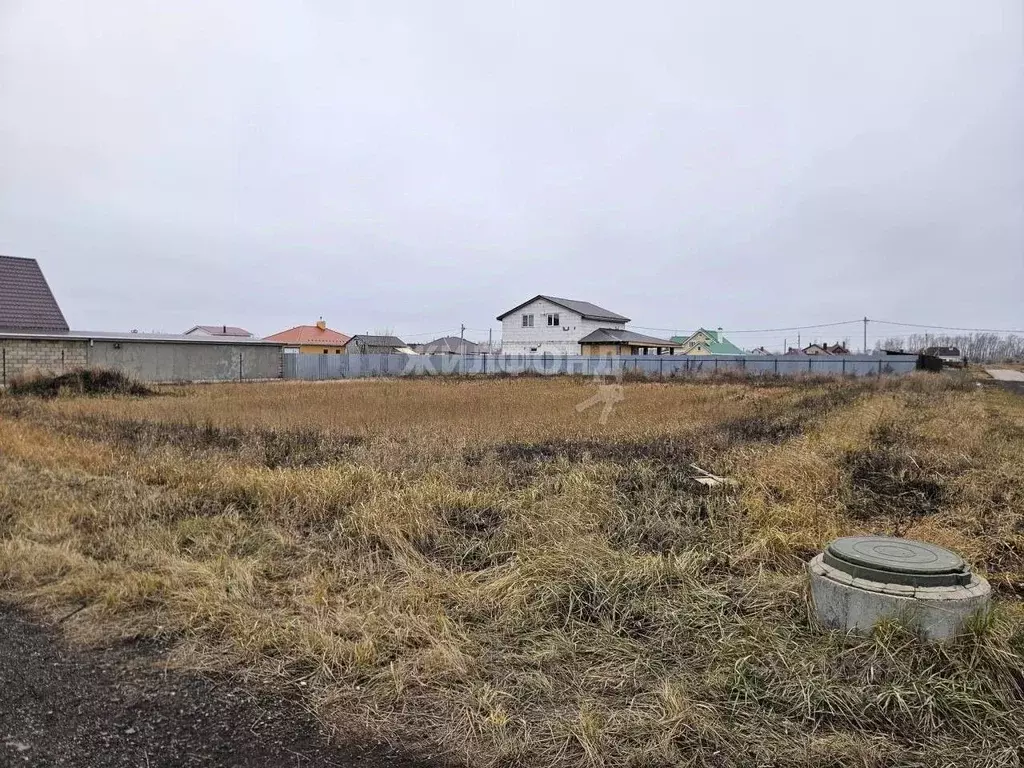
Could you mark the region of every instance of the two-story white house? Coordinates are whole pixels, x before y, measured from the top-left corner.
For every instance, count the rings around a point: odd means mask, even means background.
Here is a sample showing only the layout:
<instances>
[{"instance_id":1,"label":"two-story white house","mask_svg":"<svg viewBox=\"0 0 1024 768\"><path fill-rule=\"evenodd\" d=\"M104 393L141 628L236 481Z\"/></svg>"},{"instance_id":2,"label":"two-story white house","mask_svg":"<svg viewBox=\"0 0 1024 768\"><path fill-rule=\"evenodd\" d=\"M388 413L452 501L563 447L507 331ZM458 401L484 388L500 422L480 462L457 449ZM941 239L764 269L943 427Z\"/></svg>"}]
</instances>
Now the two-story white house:
<instances>
[{"instance_id":1,"label":"two-story white house","mask_svg":"<svg viewBox=\"0 0 1024 768\"><path fill-rule=\"evenodd\" d=\"M496 319L502 322L502 354L534 354L577 355L581 354L580 340L598 329L623 329L630 319L589 302L539 295L499 315Z\"/></svg>"}]
</instances>

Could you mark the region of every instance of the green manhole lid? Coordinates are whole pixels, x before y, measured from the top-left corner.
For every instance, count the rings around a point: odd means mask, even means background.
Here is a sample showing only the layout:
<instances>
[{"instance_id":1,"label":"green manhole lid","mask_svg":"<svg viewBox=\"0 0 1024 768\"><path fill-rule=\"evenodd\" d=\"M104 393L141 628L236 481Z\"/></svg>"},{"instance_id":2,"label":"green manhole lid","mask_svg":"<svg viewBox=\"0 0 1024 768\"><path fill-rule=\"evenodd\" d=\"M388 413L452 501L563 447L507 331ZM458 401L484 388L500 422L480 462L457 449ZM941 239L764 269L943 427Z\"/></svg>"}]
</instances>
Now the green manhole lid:
<instances>
[{"instance_id":1,"label":"green manhole lid","mask_svg":"<svg viewBox=\"0 0 1024 768\"><path fill-rule=\"evenodd\" d=\"M889 583L920 587L967 585L971 579L970 569L957 554L936 545L902 538L875 536L842 537L830 543L823 555L824 562L832 567L856 577L880 583Z\"/></svg>"}]
</instances>

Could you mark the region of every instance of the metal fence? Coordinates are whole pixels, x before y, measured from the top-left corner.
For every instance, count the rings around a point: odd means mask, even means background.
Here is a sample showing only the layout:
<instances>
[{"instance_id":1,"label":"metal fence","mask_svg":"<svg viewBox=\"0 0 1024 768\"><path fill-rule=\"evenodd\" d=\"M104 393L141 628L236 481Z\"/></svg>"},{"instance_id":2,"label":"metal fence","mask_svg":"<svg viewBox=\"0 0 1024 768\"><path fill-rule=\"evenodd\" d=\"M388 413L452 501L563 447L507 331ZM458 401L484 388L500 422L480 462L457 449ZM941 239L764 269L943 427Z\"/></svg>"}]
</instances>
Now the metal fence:
<instances>
[{"instance_id":1,"label":"metal fence","mask_svg":"<svg viewBox=\"0 0 1024 768\"><path fill-rule=\"evenodd\" d=\"M636 373L656 378L662 378L730 372L757 375L802 375L813 374L858 376L908 373L916 369L916 355L770 356L679 355L651 356L462 355L344 354L329 355L285 353L283 364L283 376L287 379L314 380L421 375L515 375L519 374L613 376Z\"/></svg>"}]
</instances>

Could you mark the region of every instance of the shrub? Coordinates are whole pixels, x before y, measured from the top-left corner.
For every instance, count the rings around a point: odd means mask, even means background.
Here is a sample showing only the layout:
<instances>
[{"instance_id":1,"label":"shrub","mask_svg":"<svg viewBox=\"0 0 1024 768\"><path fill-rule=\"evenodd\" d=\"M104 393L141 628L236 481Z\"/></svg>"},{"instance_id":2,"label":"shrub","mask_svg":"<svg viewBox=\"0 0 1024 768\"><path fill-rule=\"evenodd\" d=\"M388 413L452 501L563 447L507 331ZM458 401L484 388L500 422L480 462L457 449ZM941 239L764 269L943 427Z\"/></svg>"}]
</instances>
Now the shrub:
<instances>
[{"instance_id":1,"label":"shrub","mask_svg":"<svg viewBox=\"0 0 1024 768\"><path fill-rule=\"evenodd\" d=\"M119 371L102 369L80 369L58 375L39 375L15 378L10 382L9 391L12 395L54 398L60 395L111 395L144 396L155 394L154 390L136 381Z\"/></svg>"}]
</instances>

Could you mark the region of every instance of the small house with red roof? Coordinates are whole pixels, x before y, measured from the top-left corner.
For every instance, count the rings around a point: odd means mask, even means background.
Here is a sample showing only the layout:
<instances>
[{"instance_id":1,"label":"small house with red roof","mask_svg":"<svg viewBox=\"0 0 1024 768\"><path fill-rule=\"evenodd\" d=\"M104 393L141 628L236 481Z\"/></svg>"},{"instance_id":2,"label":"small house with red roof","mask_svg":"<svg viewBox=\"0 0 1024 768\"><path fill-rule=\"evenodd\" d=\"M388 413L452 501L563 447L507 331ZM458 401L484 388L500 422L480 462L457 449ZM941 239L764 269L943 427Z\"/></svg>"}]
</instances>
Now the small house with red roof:
<instances>
[{"instance_id":1,"label":"small house with red roof","mask_svg":"<svg viewBox=\"0 0 1024 768\"><path fill-rule=\"evenodd\" d=\"M303 353L314 354L342 354L344 347L352 337L329 328L321 317L315 325L300 325L266 337L265 340L285 344L286 351L293 350Z\"/></svg>"}]
</instances>

